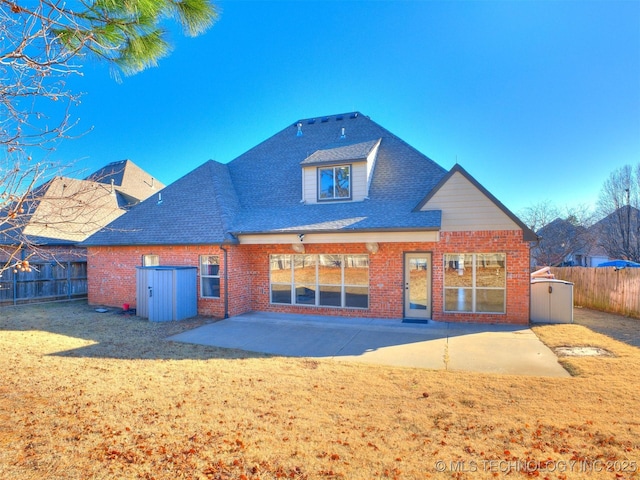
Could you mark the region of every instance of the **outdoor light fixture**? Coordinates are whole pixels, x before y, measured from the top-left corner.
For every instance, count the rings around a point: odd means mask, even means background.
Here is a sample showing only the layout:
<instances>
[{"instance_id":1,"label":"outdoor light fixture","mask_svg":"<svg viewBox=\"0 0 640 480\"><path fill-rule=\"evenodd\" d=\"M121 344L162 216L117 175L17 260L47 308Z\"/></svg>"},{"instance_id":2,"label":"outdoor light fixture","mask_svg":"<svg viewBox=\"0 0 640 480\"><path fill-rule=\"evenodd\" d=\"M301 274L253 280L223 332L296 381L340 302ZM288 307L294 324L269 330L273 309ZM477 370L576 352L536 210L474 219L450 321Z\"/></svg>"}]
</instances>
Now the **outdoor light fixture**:
<instances>
[{"instance_id":1,"label":"outdoor light fixture","mask_svg":"<svg viewBox=\"0 0 640 480\"><path fill-rule=\"evenodd\" d=\"M305 248L304 244L293 243L292 246L293 251L297 252L298 253L303 253L305 252Z\"/></svg>"},{"instance_id":2,"label":"outdoor light fixture","mask_svg":"<svg viewBox=\"0 0 640 480\"><path fill-rule=\"evenodd\" d=\"M365 247L368 252L372 254L374 254L378 252L379 246L377 242L367 242L366 244L365 242Z\"/></svg>"}]
</instances>

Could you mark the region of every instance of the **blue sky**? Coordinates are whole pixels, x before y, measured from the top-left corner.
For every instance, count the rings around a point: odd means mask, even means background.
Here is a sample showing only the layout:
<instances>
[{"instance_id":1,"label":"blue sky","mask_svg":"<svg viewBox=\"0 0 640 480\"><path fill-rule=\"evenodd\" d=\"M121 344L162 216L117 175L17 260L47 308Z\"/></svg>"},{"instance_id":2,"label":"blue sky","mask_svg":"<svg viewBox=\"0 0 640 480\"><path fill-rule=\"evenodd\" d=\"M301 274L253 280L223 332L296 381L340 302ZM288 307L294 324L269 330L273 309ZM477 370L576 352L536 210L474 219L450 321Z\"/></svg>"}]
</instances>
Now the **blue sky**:
<instances>
[{"instance_id":1,"label":"blue sky","mask_svg":"<svg viewBox=\"0 0 640 480\"><path fill-rule=\"evenodd\" d=\"M640 163L640 1L471 1L379 1L220 1L221 18L207 34L194 39L172 34L174 50L158 67L115 83L105 65L86 62L83 77L70 79L70 87L85 94L73 113L81 120L76 132L93 129L80 138L63 142L54 157L90 171L115 160L129 159L168 185L209 159L227 162L299 119L355 111L365 114L449 170L457 161L514 213L547 199L559 206L595 203L606 176L621 165Z\"/></svg>"}]
</instances>

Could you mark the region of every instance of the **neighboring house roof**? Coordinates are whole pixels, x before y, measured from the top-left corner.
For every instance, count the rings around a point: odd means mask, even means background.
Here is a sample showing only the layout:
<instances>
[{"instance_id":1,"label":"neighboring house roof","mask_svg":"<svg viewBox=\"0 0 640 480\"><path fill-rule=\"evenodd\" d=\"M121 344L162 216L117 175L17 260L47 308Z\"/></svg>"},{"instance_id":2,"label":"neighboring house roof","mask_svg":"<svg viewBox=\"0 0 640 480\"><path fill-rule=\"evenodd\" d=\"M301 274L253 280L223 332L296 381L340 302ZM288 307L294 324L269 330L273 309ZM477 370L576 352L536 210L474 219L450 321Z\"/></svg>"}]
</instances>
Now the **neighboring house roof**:
<instances>
[{"instance_id":1,"label":"neighboring house roof","mask_svg":"<svg viewBox=\"0 0 640 480\"><path fill-rule=\"evenodd\" d=\"M640 210L634 207L622 206L589 227L577 226L566 220L557 218L543 227L537 232L540 237L541 241L532 251L533 257L540 256L549 262L553 256L553 261L561 262L566 258L573 256L581 255L587 258L615 258L625 254L621 249L622 241L621 229L630 219L631 223L630 233L631 237L631 246L635 245L637 227L640 223Z\"/></svg>"},{"instance_id":2,"label":"neighboring house roof","mask_svg":"<svg viewBox=\"0 0 640 480\"><path fill-rule=\"evenodd\" d=\"M599 258L609 258L609 256L605 249L605 248L600 245L599 245L592 240L586 254L590 257Z\"/></svg>"},{"instance_id":3,"label":"neighboring house roof","mask_svg":"<svg viewBox=\"0 0 640 480\"><path fill-rule=\"evenodd\" d=\"M116 191L122 198L121 199L124 203L123 208L127 205L135 204L162 189L165 185L160 182L145 171L129 160L123 160L110 163L88 176L85 180L97 182L108 185L113 183Z\"/></svg>"},{"instance_id":4,"label":"neighboring house roof","mask_svg":"<svg viewBox=\"0 0 640 480\"><path fill-rule=\"evenodd\" d=\"M587 230L585 227L575 224L567 220L559 218L558 217L538 230L537 235L543 240L556 241L566 243L572 242L571 248L580 249L571 253L584 253L583 250L589 249L585 237L582 242L575 242L580 236L584 237Z\"/></svg>"},{"instance_id":5,"label":"neighboring house roof","mask_svg":"<svg viewBox=\"0 0 640 480\"><path fill-rule=\"evenodd\" d=\"M640 210L632 206L625 206L620 207L608 215L592 225L589 229L595 232L599 233L604 230L605 231L612 229L616 229L620 228L620 219L625 219L629 217L632 227L640 223Z\"/></svg>"},{"instance_id":6,"label":"neighboring house roof","mask_svg":"<svg viewBox=\"0 0 640 480\"><path fill-rule=\"evenodd\" d=\"M82 243L86 246L107 244L122 245L187 244L203 244L228 242L234 240L227 233L231 221L238 209L234 188L230 180L227 165L209 161L143 202L123 216Z\"/></svg>"},{"instance_id":7,"label":"neighboring house roof","mask_svg":"<svg viewBox=\"0 0 640 480\"><path fill-rule=\"evenodd\" d=\"M153 193L156 187L164 185L156 183L154 187L150 176L130 161L125 161L112 163L83 180L66 177L55 177L27 193L21 205L21 213L12 221L5 222L0 228L0 245L15 245L25 243L33 245L73 245L82 241L120 216L128 209Z\"/></svg>"},{"instance_id":8,"label":"neighboring house roof","mask_svg":"<svg viewBox=\"0 0 640 480\"><path fill-rule=\"evenodd\" d=\"M447 171L423 154L364 115L356 112L297 121L227 164L209 161L162 190L161 199L154 197L143 202L137 207L85 241L82 245L204 244L234 242L239 235L278 233L305 233L391 231L431 231L441 229L442 212L438 209L420 211L416 208L430 191L448 176ZM367 196L361 201L306 202L302 170L322 165L341 163L362 165L367 160ZM516 218L487 192L482 189L511 218Z\"/></svg>"},{"instance_id":9,"label":"neighboring house roof","mask_svg":"<svg viewBox=\"0 0 640 480\"><path fill-rule=\"evenodd\" d=\"M594 224L588 230L592 240L592 255L612 258L616 258L632 252L626 252L621 248L623 243L623 237L621 231L625 230L629 232L631 244L630 250L633 250L633 246L638 246L638 241L637 234L640 230L640 210L632 206L625 205L619 208Z\"/></svg>"},{"instance_id":10,"label":"neighboring house roof","mask_svg":"<svg viewBox=\"0 0 640 480\"><path fill-rule=\"evenodd\" d=\"M84 180L79 180L61 177L57 177L48 183L42 198L36 198L30 217L23 230L23 235L33 239L37 238L41 243L51 243L55 240L65 242L77 242L83 240L100 228L108 224L124 212L118 206L118 200L115 193L110 190L110 186Z\"/></svg>"},{"instance_id":11,"label":"neighboring house roof","mask_svg":"<svg viewBox=\"0 0 640 480\"><path fill-rule=\"evenodd\" d=\"M575 260L576 255L587 256L590 248L589 238L588 233L586 228L561 218L556 218L537 231L540 240L532 249L532 257L537 264L555 266L562 265L566 262Z\"/></svg>"}]
</instances>

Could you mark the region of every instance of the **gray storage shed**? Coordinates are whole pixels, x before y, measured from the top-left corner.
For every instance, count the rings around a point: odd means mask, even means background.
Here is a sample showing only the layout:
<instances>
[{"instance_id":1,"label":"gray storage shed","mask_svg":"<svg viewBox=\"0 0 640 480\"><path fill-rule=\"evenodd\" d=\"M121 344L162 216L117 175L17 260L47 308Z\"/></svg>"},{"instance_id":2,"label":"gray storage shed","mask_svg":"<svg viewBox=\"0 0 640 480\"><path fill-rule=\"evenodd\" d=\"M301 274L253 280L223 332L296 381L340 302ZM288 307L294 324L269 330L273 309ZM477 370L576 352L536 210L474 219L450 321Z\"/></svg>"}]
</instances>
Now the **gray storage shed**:
<instances>
[{"instance_id":1,"label":"gray storage shed","mask_svg":"<svg viewBox=\"0 0 640 480\"><path fill-rule=\"evenodd\" d=\"M541 323L573 323L573 283L558 279L544 278L534 278L531 282L531 296L530 321Z\"/></svg>"},{"instance_id":2,"label":"gray storage shed","mask_svg":"<svg viewBox=\"0 0 640 480\"><path fill-rule=\"evenodd\" d=\"M137 267L136 280L137 315L144 318L149 318L150 321L168 321L185 319L197 315L197 267L173 266L152 266L150 267Z\"/></svg>"}]
</instances>

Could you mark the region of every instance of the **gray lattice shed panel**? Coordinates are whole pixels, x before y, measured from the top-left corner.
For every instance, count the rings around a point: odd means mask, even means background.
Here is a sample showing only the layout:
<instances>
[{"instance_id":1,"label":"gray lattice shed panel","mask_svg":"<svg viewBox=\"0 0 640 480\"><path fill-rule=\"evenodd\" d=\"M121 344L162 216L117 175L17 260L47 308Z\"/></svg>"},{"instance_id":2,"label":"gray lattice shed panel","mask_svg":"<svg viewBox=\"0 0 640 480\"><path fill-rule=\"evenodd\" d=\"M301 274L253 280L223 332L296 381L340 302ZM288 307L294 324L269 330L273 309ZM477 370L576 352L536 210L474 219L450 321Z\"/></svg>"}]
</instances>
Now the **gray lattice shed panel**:
<instances>
[{"instance_id":1,"label":"gray lattice shed panel","mask_svg":"<svg viewBox=\"0 0 640 480\"><path fill-rule=\"evenodd\" d=\"M152 266L154 267L137 267L136 275L137 315L144 318L149 318L150 321L164 321L179 320L192 317L197 315L197 267Z\"/></svg>"}]
</instances>

